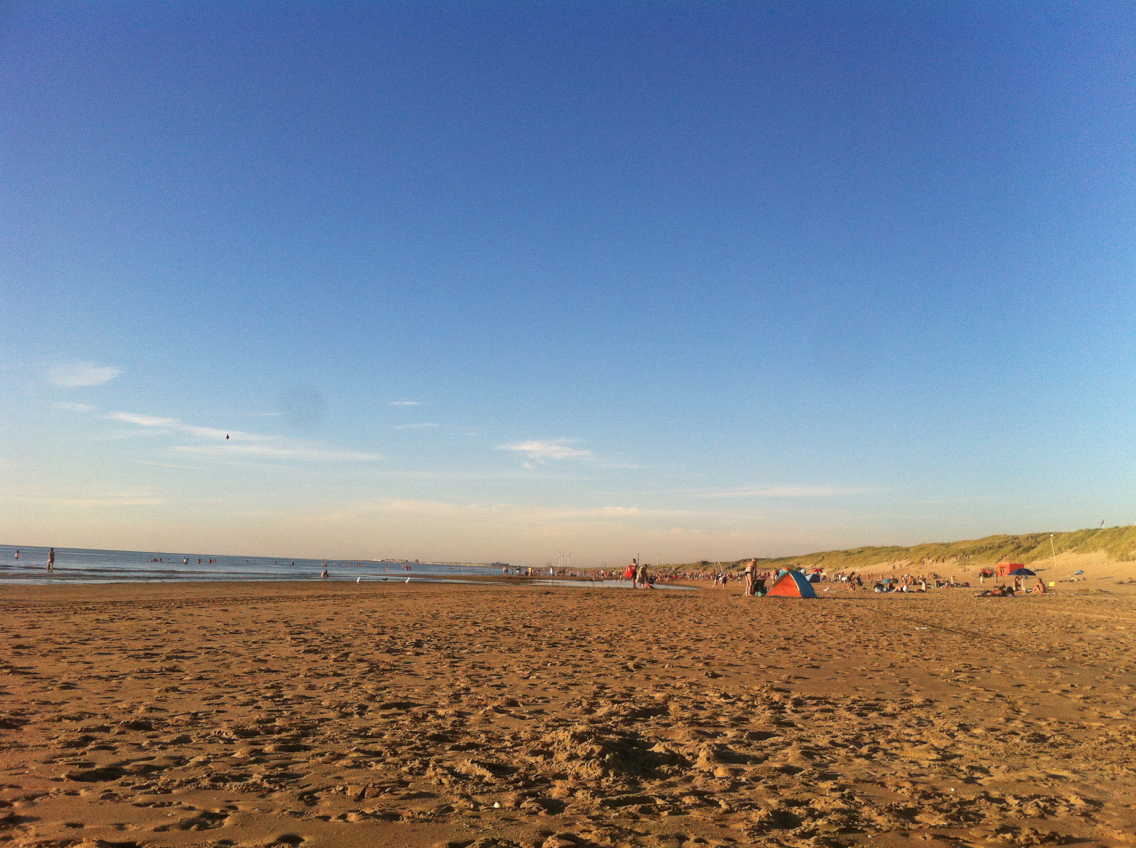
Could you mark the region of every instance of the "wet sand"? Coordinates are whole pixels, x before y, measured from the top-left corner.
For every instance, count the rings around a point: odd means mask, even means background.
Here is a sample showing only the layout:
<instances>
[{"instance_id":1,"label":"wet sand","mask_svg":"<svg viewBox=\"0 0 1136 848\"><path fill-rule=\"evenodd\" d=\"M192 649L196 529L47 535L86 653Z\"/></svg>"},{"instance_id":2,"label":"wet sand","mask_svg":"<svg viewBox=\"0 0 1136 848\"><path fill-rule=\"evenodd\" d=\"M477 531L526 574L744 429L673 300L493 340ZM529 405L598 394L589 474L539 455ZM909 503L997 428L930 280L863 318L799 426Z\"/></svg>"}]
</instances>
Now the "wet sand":
<instances>
[{"instance_id":1,"label":"wet sand","mask_svg":"<svg viewBox=\"0 0 1136 848\"><path fill-rule=\"evenodd\" d=\"M817 601L743 598L734 591L674 592L444 584L276 584L0 586L0 843L41 846L592 846L787 846L1136 845L1136 595L1125 587L1085 588L1044 597L981 599L964 589L904 597L830 591Z\"/></svg>"}]
</instances>

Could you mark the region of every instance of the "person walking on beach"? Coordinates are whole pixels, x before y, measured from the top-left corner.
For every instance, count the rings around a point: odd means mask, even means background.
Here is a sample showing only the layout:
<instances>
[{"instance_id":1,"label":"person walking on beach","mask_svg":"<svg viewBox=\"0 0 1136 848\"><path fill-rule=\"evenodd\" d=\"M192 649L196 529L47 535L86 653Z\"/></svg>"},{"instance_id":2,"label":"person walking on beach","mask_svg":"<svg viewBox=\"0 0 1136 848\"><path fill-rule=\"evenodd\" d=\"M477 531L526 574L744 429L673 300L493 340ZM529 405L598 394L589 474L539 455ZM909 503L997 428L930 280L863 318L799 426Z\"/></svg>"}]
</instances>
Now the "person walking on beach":
<instances>
[{"instance_id":1,"label":"person walking on beach","mask_svg":"<svg viewBox=\"0 0 1136 848\"><path fill-rule=\"evenodd\" d=\"M744 568L744 592L746 597L752 597L754 593L755 580L756 574L756 559L751 559Z\"/></svg>"},{"instance_id":2,"label":"person walking on beach","mask_svg":"<svg viewBox=\"0 0 1136 848\"><path fill-rule=\"evenodd\" d=\"M645 563L638 565L635 581L636 586L640 585L644 588L649 588L649 578L647 566Z\"/></svg>"},{"instance_id":3,"label":"person walking on beach","mask_svg":"<svg viewBox=\"0 0 1136 848\"><path fill-rule=\"evenodd\" d=\"M46 570L50 572L54 570L55 554L54 548L50 548L47 563Z\"/></svg>"}]
</instances>

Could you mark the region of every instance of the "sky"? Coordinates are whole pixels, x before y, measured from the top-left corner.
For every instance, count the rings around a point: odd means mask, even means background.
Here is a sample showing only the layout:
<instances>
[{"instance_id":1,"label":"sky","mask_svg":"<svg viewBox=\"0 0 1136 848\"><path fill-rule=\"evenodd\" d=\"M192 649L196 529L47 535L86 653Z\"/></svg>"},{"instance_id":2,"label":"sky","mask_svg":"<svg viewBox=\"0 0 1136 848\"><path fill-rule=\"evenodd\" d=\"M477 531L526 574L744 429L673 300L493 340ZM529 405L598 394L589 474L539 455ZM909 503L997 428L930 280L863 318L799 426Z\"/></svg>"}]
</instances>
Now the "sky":
<instances>
[{"instance_id":1,"label":"sky","mask_svg":"<svg viewBox=\"0 0 1136 848\"><path fill-rule=\"evenodd\" d=\"M1136 522L1136 10L1127 3L657 2L8 2L0 2L0 543L345 559L603 563L712 561Z\"/></svg>"}]
</instances>

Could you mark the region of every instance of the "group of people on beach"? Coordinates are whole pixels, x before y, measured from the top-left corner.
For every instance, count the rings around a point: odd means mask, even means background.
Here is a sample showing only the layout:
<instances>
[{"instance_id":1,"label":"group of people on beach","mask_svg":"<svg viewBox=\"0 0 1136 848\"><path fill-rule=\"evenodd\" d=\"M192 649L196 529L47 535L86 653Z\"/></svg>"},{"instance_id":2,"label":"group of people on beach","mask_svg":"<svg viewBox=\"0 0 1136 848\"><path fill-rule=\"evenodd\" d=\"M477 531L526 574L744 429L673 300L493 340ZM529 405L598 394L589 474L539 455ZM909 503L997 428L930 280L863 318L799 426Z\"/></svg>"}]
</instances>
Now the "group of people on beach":
<instances>
[{"instance_id":1,"label":"group of people on beach","mask_svg":"<svg viewBox=\"0 0 1136 848\"><path fill-rule=\"evenodd\" d=\"M1024 578L1017 577L1013 586L1000 584L989 589L978 593L976 597L1014 597L1018 594L1025 593L1038 595L1048 594L1049 590L1040 578L1026 591Z\"/></svg>"},{"instance_id":2,"label":"group of people on beach","mask_svg":"<svg viewBox=\"0 0 1136 848\"><path fill-rule=\"evenodd\" d=\"M633 584L633 588L653 588L654 580L649 573L646 563L639 563L634 557L625 570L623 576L625 580L631 580Z\"/></svg>"},{"instance_id":3,"label":"group of people on beach","mask_svg":"<svg viewBox=\"0 0 1136 848\"><path fill-rule=\"evenodd\" d=\"M927 579L921 576L917 578L911 575L904 575L903 578L887 578L874 584L873 591L877 593L898 592L918 592L925 593L928 588Z\"/></svg>"},{"instance_id":4,"label":"group of people on beach","mask_svg":"<svg viewBox=\"0 0 1136 848\"><path fill-rule=\"evenodd\" d=\"M905 574L898 576L877 577L870 575L866 577L854 571L829 574L814 568L815 573L809 575L810 582L837 583L850 590L870 588L874 593L925 593L933 589L954 588L970 588L970 582L958 582L952 578L940 576L937 572L926 575ZM752 558L746 564L740 577L734 573L723 571L712 576L712 586L725 586L731 581L740 579L743 583L744 594L748 597L763 596L767 590L767 583L779 575L775 571L758 569L758 560ZM1017 576L1014 587L1004 586L982 593L983 596L1010 596L1025 591L1024 579ZM1043 594L1048 591L1044 583L1039 579L1029 590L1029 594Z\"/></svg>"}]
</instances>

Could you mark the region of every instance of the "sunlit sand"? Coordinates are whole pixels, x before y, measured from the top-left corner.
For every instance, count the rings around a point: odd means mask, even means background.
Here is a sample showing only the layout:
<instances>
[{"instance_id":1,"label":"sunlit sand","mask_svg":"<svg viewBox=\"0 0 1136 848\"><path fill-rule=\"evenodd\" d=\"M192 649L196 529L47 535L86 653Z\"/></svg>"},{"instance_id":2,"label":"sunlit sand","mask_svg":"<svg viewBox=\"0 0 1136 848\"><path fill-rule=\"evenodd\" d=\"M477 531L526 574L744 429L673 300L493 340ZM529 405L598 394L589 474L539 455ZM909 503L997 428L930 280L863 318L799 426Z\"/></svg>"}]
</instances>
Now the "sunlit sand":
<instances>
[{"instance_id":1,"label":"sunlit sand","mask_svg":"<svg viewBox=\"0 0 1136 848\"><path fill-rule=\"evenodd\" d=\"M1136 643L1136 595L1113 583L1040 597L991 600L957 589L903 597L831 589L818 600L746 599L735 591L654 592L486 585L296 584L0 587L4 652L0 712L3 836L27 845L644 846L717 845L1131 845L1136 827L1136 738L1133 734Z\"/></svg>"}]
</instances>

